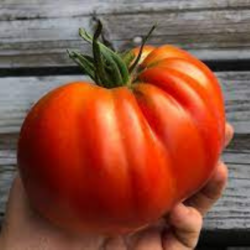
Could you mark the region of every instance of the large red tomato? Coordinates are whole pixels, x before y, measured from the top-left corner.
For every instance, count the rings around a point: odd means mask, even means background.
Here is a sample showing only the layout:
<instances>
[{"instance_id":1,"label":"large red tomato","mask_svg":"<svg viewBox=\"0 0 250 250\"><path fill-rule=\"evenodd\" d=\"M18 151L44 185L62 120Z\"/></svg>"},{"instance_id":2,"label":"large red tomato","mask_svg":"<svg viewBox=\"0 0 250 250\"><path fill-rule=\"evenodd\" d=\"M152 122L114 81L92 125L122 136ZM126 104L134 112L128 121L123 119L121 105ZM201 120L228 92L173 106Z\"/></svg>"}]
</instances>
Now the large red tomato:
<instances>
[{"instance_id":1,"label":"large red tomato","mask_svg":"<svg viewBox=\"0 0 250 250\"><path fill-rule=\"evenodd\" d=\"M166 213L177 203L188 197L204 185L213 172L221 152L224 140L225 118L222 94L217 79L209 69L200 61L181 49L168 45L155 48L150 46L144 48L141 59L132 74L128 76L128 66L124 67L125 63L121 64L121 59L95 41L95 60L75 53L75 58L79 64L86 62L96 71L89 71L90 75L94 72L98 84L80 81L67 84L54 90L42 98L33 108L26 118L21 131L18 152L18 163L25 188L31 203L36 210L54 223L62 227L79 232L85 231L112 234L127 232L141 227L153 222ZM103 57L105 68L95 63ZM139 55L139 48L131 51L130 55ZM123 82L115 82L120 76ZM97 70L105 74L96 74ZM110 56L115 60L109 62Z\"/></svg>"}]
</instances>

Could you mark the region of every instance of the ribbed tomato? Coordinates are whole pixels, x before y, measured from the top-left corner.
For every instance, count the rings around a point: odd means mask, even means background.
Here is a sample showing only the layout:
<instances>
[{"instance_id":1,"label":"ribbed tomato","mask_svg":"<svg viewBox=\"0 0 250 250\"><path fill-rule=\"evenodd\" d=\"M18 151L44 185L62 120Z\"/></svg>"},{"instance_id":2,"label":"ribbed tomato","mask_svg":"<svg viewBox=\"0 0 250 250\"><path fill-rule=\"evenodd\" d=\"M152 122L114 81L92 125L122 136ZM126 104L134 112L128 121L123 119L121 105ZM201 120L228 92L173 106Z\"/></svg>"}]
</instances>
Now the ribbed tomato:
<instances>
[{"instance_id":1,"label":"ribbed tomato","mask_svg":"<svg viewBox=\"0 0 250 250\"><path fill-rule=\"evenodd\" d=\"M93 40L94 59L72 52L71 57L81 65L97 84L82 81L70 83L56 89L46 95L32 108L22 127L18 150L18 163L22 179L28 196L33 207L52 222L67 229L79 232L85 231L109 234L117 234L137 229L155 221L170 210L175 204L190 196L204 185L213 172L221 152L224 140L225 118L222 94L216 77L203 63L185 51L169 45L159 47L145 46L140 57L140 49L134 49L129 53L130 59L126 66L125 60L96 41L97 34ZM82 31L81 36L90 41L90 36ZM139 64L131 66L137 55Z\"/></svg>"}]
</instances>

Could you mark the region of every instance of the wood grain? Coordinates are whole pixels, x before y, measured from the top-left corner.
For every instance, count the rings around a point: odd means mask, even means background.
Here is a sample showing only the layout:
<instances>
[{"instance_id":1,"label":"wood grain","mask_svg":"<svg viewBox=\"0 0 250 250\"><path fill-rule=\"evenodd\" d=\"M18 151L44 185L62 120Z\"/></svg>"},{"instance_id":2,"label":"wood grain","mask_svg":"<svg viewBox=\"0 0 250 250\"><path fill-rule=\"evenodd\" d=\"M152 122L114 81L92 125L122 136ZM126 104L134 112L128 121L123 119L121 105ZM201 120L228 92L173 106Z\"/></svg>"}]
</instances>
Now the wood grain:
<instances>
[{"instance_id":1,"label":"wood grain","mask_svg":"<svg viewBox=\"0 0 250 250\"><path fill-rule=\"evenodd\" d=\"M0 16L0 21L26 20L28 19L49 18L47 17L55 18L88 15L92 13L101 14L107 14L112 13L116 14L133 13L143 13L152 11L173 12L179 12L205 10L225 10L232 9L236 10L248 8L250 4L249 0L224 0L216 1L210 0L206 1L200 0L195 0L191 1L187 0L180 0L176 1L170 0L157 0L157 4L152 0L136 0L132 1L122 0L119 1L115 0L92 0L91 2L84 0L71 0L70 2L65 0L59 0L57 3L49 0L38 1L38 0L7 0L1 1Z\"/></svg>"},{"instance_id":2,"label":"wood grain","mask_svg":"<svg viewBox=\"0 0 250 250\"><path fill-rule=\"evenodd\" d=\"M139 44L140 37L146 34L154 22L158 22L158 27L149 42L156 45L167 43L175 44L189 50L200 58L206 60L250 59L250 0L239 0L205 1L199 0L191 1L187 0L171 1L158 0L156 5L154 1L144 1L140 0L132 1L117 1L113 0L99 1L82 1L78 0L68 1L61 1L59 5L50 1L21 0L21 1L8 0L0 3L0 68L19 67L36 67L73 65L66 55L66 49L80 49L85 52L90 49L78 37L77 33L78 27L83 26L92 31L98 18L104 22L106 38L113 41L113 45L118 49L126 49Z\"/></svg>"},{"instance_id":3,"label":"wood grain","mask_svg":"<svg viewBox=\"0 0 250 250\"><path fill-rule=\"evenodd\" d=\"M230 146L224 153L223 158L229 166L230 177L227 189L223 198L219 201L217 205L208 215L205 221L205 229L214 229L223 230L232 229L237 230L243 229L245 230L250 229L250 213L249 209L250 203L250 195L249 191L250 187L250 126L249 122L250 110L249 98L250 94L250 72L221 72L217 74L220 80L225 96L226 109L228 118L235 127L236 135ZM4 212L4 205L6 201L8 189L15 173L16 165L16 147L19 129L24 117L31 106L36 100L51 89L63 83L78 79L85 79L85 76L74 76L33 77L15 77L0 78L0 155L0 214Z\"/></svg>"},{"instance_id":4,"label":"wood grain","mask_svg":"<svg viewBox=\"0 0 250 250\"><path fill-rule=\"evenodd\" d=\"M0 118L0 134L7 133L14 133L19 132L20 127L23 120L27 112L34 103L36 101L43 95L53 88L54 88L68 82L81 79L81 80L88 79L84 76L60 76L56 77L22 77L18 78L12 77L4 78L0 78Z\"/></svg>"},{"instance_id":5,"label":"wood grain","mask_svg":"<svg viewBox=\"0 0 250 250\"><path fill-rule=\"evenodd\" d=\"M74 80L86 80L86 76L76 75L74 76L64 76L42 77L12 77L0 78L0 134L9 133L17 133L27 112L31 107L40 97L53 88ZM237 132L243 134L250 133L250 98L249 100L250 92L250 72L222 72L217 74L224 92L227 116L230 122L234 125Z\"/></svg>"}]
</instances>

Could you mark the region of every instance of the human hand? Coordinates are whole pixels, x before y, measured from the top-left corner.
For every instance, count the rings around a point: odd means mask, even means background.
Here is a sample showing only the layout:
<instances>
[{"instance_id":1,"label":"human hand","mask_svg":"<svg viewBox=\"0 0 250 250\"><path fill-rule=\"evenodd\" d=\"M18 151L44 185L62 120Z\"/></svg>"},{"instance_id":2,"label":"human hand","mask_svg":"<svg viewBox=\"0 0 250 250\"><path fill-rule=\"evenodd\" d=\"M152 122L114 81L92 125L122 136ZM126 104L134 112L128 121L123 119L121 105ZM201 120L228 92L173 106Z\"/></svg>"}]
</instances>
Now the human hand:
<instances>
[{"instance_id":1,"label":"human hand","mask_svg":"<svg viewBox=\"0 0 250 250\"><path fill-rule=\"evenodd\" d=\"M206 213L220 197L224 189L227 179L227 167L220 161L214 174L205 187L189 199L173 208L169 214L167 219L162 219L157 224L138 232L124 236L109 238L92 234L76 235L62 230L51 224L32 210L30 206L19 177L16 178L11 189L7 208L5 221L0 239L0 246L1 250L52 250L56 249L85 250L183 250L194 249L198 240L202 225L202 218ZM226 145L229 143L233 135L233 130L231 126L227 125L226 134Z\"/></svg>"}]
</instances>

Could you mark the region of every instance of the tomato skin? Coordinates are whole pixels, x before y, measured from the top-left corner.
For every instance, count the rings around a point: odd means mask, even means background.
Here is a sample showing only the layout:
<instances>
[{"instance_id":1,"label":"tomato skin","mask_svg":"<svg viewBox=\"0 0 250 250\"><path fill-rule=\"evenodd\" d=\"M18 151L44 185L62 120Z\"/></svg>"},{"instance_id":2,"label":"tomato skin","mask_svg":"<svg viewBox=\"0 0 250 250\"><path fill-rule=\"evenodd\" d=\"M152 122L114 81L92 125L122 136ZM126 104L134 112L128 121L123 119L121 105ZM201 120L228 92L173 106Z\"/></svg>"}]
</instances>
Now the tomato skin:
<instances>
[{"instance_id":1,"label":"tomato skin","mask_svg":"<svg viewBox=\"0 0 250 250\"><path fill-rule=\"evenodd\" d=\"M78 232L86 231L111 235L133 231L155 221L170 210L175 204L188 197L204 185L213 172L222 150L224 140L225 118L222 95L216 78L206 66L186 52L171 46L163 46L158 48L148 47L145 58L140 64L141 71L138 75L139 82L132 85L132 91L126 87L107 89L85 82L76 82L67 84L54 90L41 99L29 113L22 127L18 148L18 163L24 186L33 207L44 216L56 224L67 229ZM133 52L138 53L138 49Z\"/></svg>"}]
</instances>

